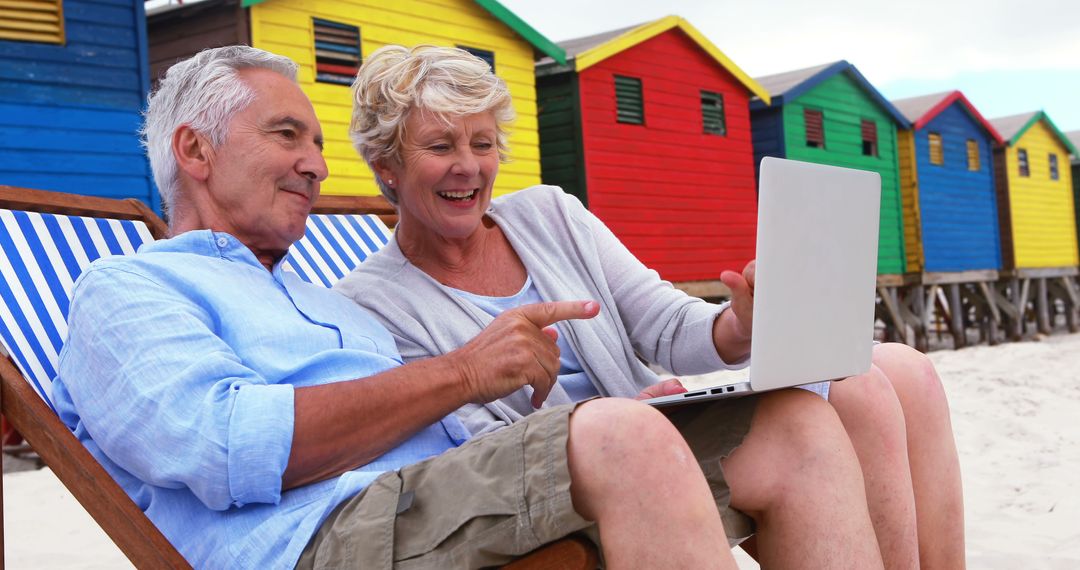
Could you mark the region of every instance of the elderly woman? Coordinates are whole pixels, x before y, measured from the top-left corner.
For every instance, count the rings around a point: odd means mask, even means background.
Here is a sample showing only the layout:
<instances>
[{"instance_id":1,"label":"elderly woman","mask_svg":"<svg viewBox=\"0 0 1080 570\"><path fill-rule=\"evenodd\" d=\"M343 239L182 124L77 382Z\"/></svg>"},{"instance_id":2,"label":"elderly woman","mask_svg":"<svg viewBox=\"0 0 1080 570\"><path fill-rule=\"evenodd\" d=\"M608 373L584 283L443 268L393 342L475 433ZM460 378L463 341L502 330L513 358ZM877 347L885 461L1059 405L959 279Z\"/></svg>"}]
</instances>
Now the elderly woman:
<instances>
[{"instance_id":1,"label":"elderly woman","mask_svg":"<svg viewBox=\"0 0 1080 570\"><path fill-rule=\"evenodd\" d=\"M464 345L505 309L542 300L598 300L602 311L594 319L560 322L550 334L561 353L561 365L546 404L566 403L594 396L646 397L683 391L677 380L662 383L639 357L679 374L699 374L742 362L749 355L753 269L721 276L734 293L731 304L715 305L682 294L640 263L598 219L558 188L539 185L492 201L493 182L506 155L506 126L514 116L508 89L484 62L458 49L388 46L370 55L354 83L354 106L350 134L356 148L375 174L379 188L400 213L394 240L336 287L375 313L394 335L405 360L443 354ZM689 441L716 490L730 485L730 506L720 493L715 494L730 536L748 514L757 524L762 556L771 556L768 545L805 543L832 538L828 498L853 493L828 474L819 479L807 458L818 450L854 447L863 473L863 486L884 560L888 566L963 567L963 515L958 463L944 394L935 371L923 355L899 344L876 347L873 368L867 375L832 385L825 411L816 405L823 400L798 389L724 402L723 413L707 417L711 456L698 455L701 442ZM475 434L495 429L529 415L535 405L527 388L491 405L465 407L458 413ZM818 432L839 423L846 430L839 442ZM811 520L794 522L810 504L816 510ZM788 493L775 497L777 476ZM802 527L794 530L776 522L782 518ZM795 458L781 448L804 447ZM818 567L805 557L798 566Z\"/></svg>"}]
</instances>

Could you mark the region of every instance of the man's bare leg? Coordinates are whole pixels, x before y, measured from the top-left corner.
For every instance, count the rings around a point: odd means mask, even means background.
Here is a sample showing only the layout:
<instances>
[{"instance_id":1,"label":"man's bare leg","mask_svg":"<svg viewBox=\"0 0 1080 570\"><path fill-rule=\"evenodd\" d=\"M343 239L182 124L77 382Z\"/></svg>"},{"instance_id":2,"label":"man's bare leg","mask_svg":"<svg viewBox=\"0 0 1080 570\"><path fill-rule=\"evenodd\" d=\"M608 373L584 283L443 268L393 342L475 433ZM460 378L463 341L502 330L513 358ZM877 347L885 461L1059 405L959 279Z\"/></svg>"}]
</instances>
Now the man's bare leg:
<instances>
[{"instance_id":1,"label":"man's bare leg","mask_svg":"<svg viewBox=\"0 0 1080 570\"><path fill-rule=\"evenodd\" d=\"M963 569L965 565L965 547L963 494L959 462L947 399L940 379L930 360L923 354L903 344L887 343L875 347L873 361L890 380L904 412L909 457L916 508L921 567L925 570L948 569Z\"/></svg>"},{"instance_id":2,"label":"man's bare leg","mask_svg":"<svg viewBox=\"0 0 1080 570\"><path fill-rule=\"evenodd\" d=\"M707 483L691 451L674 426L661 414L651 407L629 399L605 398L585 403L571 415L568 454L572 484L571 491L575 508L583 517L598 522L605 560L609 568L666 568L737 569L719 515Z\"/></svg>"},{"instance_id":3,"label":"man's bare leg","mask_svg":"<svg viewBox=\"0 0 1080 570\"><path fill-rule=\"evenodd\" d=\"M916 523L916 509L909 462L906 430L902 408L889 380L876 366L869 373L831 384L829 399L841 420L853 445L862 469L870 514L886 568L900 570L911 570L919 567L919 544Z\"/></svg>"},{"instance_id":4,"label":"man's bare leg","mask_svg":"<svg viewBox=\"0 0 1080 570\"><path fill-rule=\"evenodd\" d=\"M802 390L785 390L762 396L745 442L723 461L725 476L731 488L732 506L752 516L757 524L757 549L761 566L767 568L840 568L863 569L882 568L882 560L868 511L862 475L854 450L835 411L820 397Z\"/></svg>"}]
</instances>

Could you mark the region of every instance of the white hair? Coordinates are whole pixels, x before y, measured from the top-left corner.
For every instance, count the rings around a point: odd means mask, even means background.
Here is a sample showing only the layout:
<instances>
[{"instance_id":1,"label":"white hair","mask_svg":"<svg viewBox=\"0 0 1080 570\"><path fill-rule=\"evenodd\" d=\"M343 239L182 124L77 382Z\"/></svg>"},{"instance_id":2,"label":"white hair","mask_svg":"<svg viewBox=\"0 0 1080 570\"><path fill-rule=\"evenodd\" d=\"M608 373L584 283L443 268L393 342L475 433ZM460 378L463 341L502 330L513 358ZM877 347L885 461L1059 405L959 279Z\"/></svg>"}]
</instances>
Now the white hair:
<instances>
[{"instance_id":1,"label":"white hair","mask_svg":"<svg viewBox=\"0 0 1080 570\"><path fill-rule=\"evenodd\" d=\"M406 121L413 110L428 113L442 120L492 111L496 120L498 157L505 162L507 158L507 134L504 127L516 117L509 91L504 81L495 75L488 63L462 49L424 45L408 48L398 45L387 45L373 52L362 65L353 84L353 105L349 134L355 149L373 170L376 161L383 159L398 160ZM397 193L376 175L376 181L383 195L394 205L398 204Z\"/></svg>"},{"instance_id":2,"label":"white hair","mask_svg":"<svg viewBox=\"0 0 1080 570\"><path fill-rule=\"evenodd\" d=\"M149 97L140 136L150 162L151 169L162 200L163 210L167 213L176 205L178 184L178 164L171 148L173 135L180 126L185 125L206 136L214 147L220 146L227 139L229 123L234 115L242 110L254 100L255 92L238 76L239 69L258 68L271 70L295 82L298 64L285 57L247 46L238 45L203 50L190 58L179 62L169 68L157 88Z\"/></svg>"}]
</instances>

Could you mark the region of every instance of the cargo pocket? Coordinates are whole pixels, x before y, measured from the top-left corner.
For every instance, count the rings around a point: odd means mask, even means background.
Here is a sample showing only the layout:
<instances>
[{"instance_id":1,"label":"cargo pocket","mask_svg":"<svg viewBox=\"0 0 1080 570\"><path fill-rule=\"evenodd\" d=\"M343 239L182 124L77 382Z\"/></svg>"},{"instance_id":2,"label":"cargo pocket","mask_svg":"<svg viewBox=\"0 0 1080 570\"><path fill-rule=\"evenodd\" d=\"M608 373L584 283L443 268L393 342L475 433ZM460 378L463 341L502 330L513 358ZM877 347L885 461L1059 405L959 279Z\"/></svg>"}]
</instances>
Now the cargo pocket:
<instances>
[{"instance_id":1,"label":"cargo pocket","mask_svg":"<svg viewBox=\"0 0 1080 570\"><path fill-rule=\"evenodd\" d=\"M438 560L475 561L474 557L512 555L532 538L530 524L518 524L518 513L528 517L522 488L524 461L520 438L522 430L504 429L482 437L433 459L400 469L402 483L402 499L395 527L394 561L402 562L431 556L433 564Z\"/></svg>"}]
</instances>

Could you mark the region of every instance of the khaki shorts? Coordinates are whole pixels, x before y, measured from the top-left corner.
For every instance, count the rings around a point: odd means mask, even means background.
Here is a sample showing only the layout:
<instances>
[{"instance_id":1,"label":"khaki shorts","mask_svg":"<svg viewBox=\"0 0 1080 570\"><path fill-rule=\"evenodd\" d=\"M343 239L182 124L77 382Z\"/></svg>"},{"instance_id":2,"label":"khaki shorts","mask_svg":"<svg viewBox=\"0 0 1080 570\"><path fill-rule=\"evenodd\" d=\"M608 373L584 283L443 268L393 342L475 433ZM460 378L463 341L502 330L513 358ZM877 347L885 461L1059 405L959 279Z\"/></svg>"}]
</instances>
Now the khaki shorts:
<instances>
[{"instance_id":1,"label":"khaki shorts","mask_svg":"<svg viewBox=\"0 0 1080 570\"><path fill-rule=\"evenodd\" d=\"M557 539L579 531L599 546L599 534L594 523L581 518L573 509L566 452L569 418L576 406L558 406L532 414L525 420L475 439L458 448L394 472L384 473L362 492L333 510L298 560L297 568L376 568L381 569L476 568L501 565ZM729 507L730 493L718 461L739 445L748 430L754 407L753 398L742 398L710 404L698 404L669 417L684 432L709 481L731 543L736 544L752 532L753 520Z\"/></svg>"}]
</instances>

